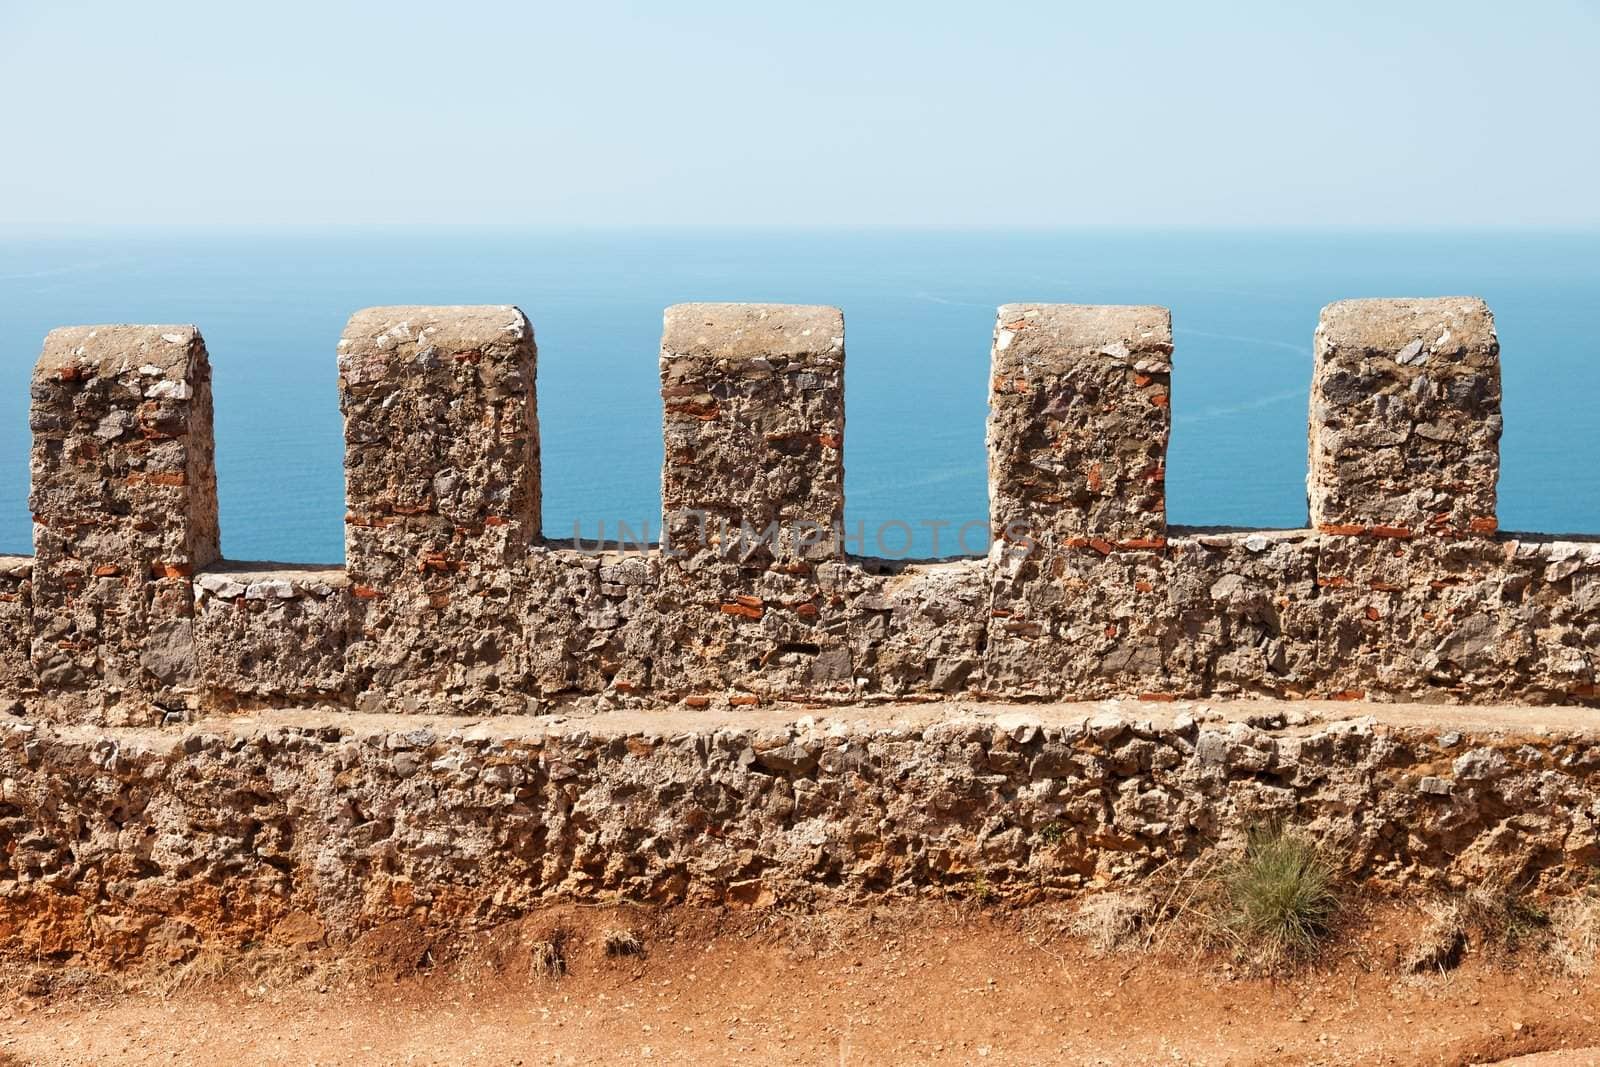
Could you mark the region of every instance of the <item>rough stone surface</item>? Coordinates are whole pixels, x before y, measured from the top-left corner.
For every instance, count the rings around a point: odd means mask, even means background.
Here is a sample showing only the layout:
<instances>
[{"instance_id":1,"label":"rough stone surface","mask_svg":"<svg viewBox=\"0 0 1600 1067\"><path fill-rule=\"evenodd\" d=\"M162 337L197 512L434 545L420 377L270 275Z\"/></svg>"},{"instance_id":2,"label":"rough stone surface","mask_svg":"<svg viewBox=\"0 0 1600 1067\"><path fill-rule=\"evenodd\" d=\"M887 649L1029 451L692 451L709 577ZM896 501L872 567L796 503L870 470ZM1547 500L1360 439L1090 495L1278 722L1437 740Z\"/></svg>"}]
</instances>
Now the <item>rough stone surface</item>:
<instances>
[{"instance_id":1,"label":"rough stone surface","mask_svg":"<svg viewBox=\"0 0 1600 1067\"><path fill-rule=\"evenodd\" d=\"M1230 720L1174 700L1218 696L1394 701L1600 705L1600 541L1495 532L1498 348L1482 303L1458 299L1334 304L1322 317L1312 415L1310 530L1168 530L1161 488L1170 409L1171 323L1162 308L1004 307L995 336L989 430L993 547L943 562L872 559L843 525L843 325L835 308L689 304L668 311L662 349L665 545L594 549L541 539L533 329L515 308L378 308L354 316L338 352L349 494L345 567L219 561L208 363L193 327L85 327L51 333L32 385L34 557L0 557L0 943L16 953L108 965L187 959L209 943L240 944L311 923L342 939L403 915L451 927L494 923L552 898L769 903L936 889L975 879L1017 895L1119 884L1285 817L1338 844L1356 875L1388 885L1572 879L1600 860L1596 728L1579 712L1520 707L1487 724L1465 708L1317 724L1329 706L1236 708ZM1148 705L1048 707L1043 700L1142 697Z\"/></svg>"},{"instance_id":2,"label":"rough stone surface","mask_svg":"<svg viewBox=\"0 0 1600 1067\"><path fill-rule=\"evenodd\" d=\"M193 326L100 326L57 329L47 337L32 379L30 417L33 440L29 504L34 516L31 659L40 686L60 694L82 693L75 701L90 718L146 717L144 697L158 706L183 706L179 693L191 680L191 574L219 556L209 363L203 339Z\"/></svg>"},{"instance_id":3,"label":"rough stone surface","mask_svg":"<svg viewBox=\"0 0 1600 1067\"><path fill-rule=\"evenodd\" d=\"M660 364L664 416L663 517L664 543L683 558L680 570L715 570L712 560L732 561L742 569L825 559L837 552L834 533L843 522L844 326L839 309L813 306L738 304L683 304L665 312ZM759 541L772 523L779 523L774 541ZM808 545L804 523L816 529L815 542Z\"/></svg>"},{"instance_id":4,"label":"rough stone surface","mask_svg":"<svg viewBox=\"0 0 1600 1067\"><path fill-rule=\"evenodd\" d=\"M1311 393L1308 490L1312 526L1326 532L1391 531L1395 536L1430 535L1460 536L1494 532L1497 527L1496 490L1499 468L1498 444L1502 430L1499 344L1491 312L1479 298L1454 297L1432 299L1343 301L1325 307L1316 333L1314 374Z\"/></svg>"},{"instance_id":5,"label":"rough stone surface","mask_svg":"<svg viewBox=\"0 0 1600 1067\"><path fill-rule=\"evenodd\" d=\"M1164 480L1171 414L1172 334L1170 312L1160 307L1013 304L1000 307L993 341L988 432L991 519L998 539L1052 538L1061 543L1098 539L1109 541L1158 541L1166 535Z\"/></svg>"},{"instance_id":6,"label":"rough stone surface","mask_svg":"<svg viewBox=\"0 0 1600 1067\"><path fill-rule=\"evenodd\" d=\"M391 307L367 309L352 316L338 348L340 400L346 426L346 561L360 639L349 648L352 683L357 692L379 691L392 698L428 700L469 687L466 671L499 657L500 634L516 626L510 578L540 530L539 444L535 392L536 351L532 327L519 309L507 306L485 307Z\"/></svg>"},{"instance_id":7,"label":"rough stone surface","mask_svg":"<svg viewBox=\"0 0 1600 1067\"><path fill-rule=\"evenodd\" d=\"M112 966L183 961L204 948L264 941L278 927L316 923L335 945L399 917L446 929L493 925L554 899L801 905L984 884L990 894L1025 897L1134 883L1162 865L1191 863L1264 823L1284 819L1333 846L1351 876L1381 888L1455 888L1495 879L1524 886L1583 880L1600 857L1600 753L1593 725L1572 712L1532 709L1443 727L1422 708L1356 709L1379 716L1318 721L1326 706L1247 705L1216 710L1112 705L883 708L816 717L764 710L732 715L618 714L582 719L503 717L476 724L445 718L295 713L206 721L181 729L63 727L0 720L0 942L11 955Z\"/></svg>"},{"instance_id":8,"label":"rough stone surface","mask_svg":"<svg viewBox=\"0 0 1600 1067\"><path fill-rule=\"evenodd\" d=\"M259 704L308 703L346 704L353 698L346 654L351 638L352 601L344 568L220 563L202 572L195 580L195 644L201 690L208 706L227 708Z\"/></svg>"},{"instance_id":9,"label":"rough stone surface","mask_svg":"<svg viewBox=\"0 0 1600 1067\"><path fill-rule=\"evenodd\" d=\"M892 700L1249 696L1600 704L1600 541L1379 524L1370 509L1350 523L1296 531L1167 529L1160 480L1169 415L1171 329L1163 309L1009 305L998 316L990 430L994 547L942 563L870 558L842 523L843 342L840 313L828 308L702 303L669 309L662 349L665 510L714 520L670 529L667 546L577 546L538 538L539 481L532 328L515 308L383 308L356 314L339 349L347 444L348 564L342 569L216 561L205 351L189 327L53 333L35 385L35 487L40 555L0 566L0 615L18 621L0 642L0 695L35 718L82 722L159 722L242 708L327 707L366 712L521 715L542 710ZM1337 304L1324 315L1318 389L1341 405L1337 435L1371 424L1401 434L1441 469L1485 471L1478 451L1449 450L1421 425L1453 425L1492 454L1491 410L1439 399L1488 396L1493 329L1480 303L1454 300ZM1431 367L1428 389L1378 402ZM1421 323L1440 330L1397 363ZM1012 521L1027 525L1028 541L1004 536Z\"/></svg>"},{"instance_id":10,"label":"rough stone surface","mask_svg":"<svg viewBox=\"0 0 1600 1067\"><path fill-rule=\"evenodd\" d=\"M10 699L34 689L36 683L30 657L30 636L33 630L31 618L31 586L33 559L26 556L0 555L0 694L10 694ZM6 696L0 695L0 701L7 700Z\"/></svg>"}]
</instances>

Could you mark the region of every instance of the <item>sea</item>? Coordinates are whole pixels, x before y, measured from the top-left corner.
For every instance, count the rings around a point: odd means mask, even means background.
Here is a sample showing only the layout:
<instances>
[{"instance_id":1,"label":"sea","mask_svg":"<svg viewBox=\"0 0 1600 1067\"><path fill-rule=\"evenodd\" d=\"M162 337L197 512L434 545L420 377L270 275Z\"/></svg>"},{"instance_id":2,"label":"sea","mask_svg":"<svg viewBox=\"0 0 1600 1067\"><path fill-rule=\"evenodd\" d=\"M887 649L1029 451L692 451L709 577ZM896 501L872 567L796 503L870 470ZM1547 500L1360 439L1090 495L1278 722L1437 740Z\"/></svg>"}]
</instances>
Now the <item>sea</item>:
<instances>
[{"instance_id":1,"label":"sea","mask_svg":"<svg viewBox=\"0 0 1600 1067\"><path fill-rule=\"evenodd\" d=\"M996 307L1007 302L1154 303L1172 308L1175 340L1167 504L1171 523L1281 528L1305 524L1306 419L1313 332L1323 304L1357 296L1479 295L1494 309L1502 345L1505 426L1499 504L1503 529L1600 534L1600 232L1119 229L600 229L395 227L378 229L24 230L0 234L0 552L31 552L27 412L30 369L50 328L77 323L197 323L212 356L223 553L230 559L325 563L343 559L342 429L337 403L335 346L349 314L378 304L518 304L536 328L546 537L614 537L617 523L659 525L661 444L657 362L663 308L686 300L836 304L846 317L846 528L896 529L890 554L958 554L946 529L986 517L985 382Z\"/></svg>"}]
</instances>

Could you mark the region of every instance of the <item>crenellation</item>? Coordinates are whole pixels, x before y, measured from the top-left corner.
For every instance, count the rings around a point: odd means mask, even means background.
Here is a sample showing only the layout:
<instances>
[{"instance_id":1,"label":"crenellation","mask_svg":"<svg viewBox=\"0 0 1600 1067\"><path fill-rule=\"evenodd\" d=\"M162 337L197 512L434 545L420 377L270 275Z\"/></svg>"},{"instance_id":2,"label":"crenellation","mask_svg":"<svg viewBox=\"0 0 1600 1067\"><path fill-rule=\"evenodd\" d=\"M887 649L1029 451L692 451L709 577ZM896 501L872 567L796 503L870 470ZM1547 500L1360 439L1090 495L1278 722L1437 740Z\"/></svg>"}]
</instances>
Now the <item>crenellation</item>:
<instances>
[{"instance_id":1,"label":"crenellation","mask_svg":"<svg viewBox=\"0 0 1600 1067\"><path fill-rule=\"evenodd\" d=\"M374 308L355 314L339 347L339 395L346 426L346 564L327 568L218 560L208 357L193 327L81 327L50 334L36 374L32 415L36 556L0 558L0 695L47 719L143 723L213 711L292 707L480 716L578 707L739 707L775 703L1236 697L1600 704L1600 542L1495 533L1499 353L1491 315L1481 301L1454 298L1331 304L1319 325L1309 444L1312 527L1288 531L1167 528L1163 485L1172 396L1172 324L1165 308L1019 304L1000 308L991 355L989 551L939 563L870 558L843 521L844 335L837 308L695 303L666 311L660 361L664 438L662 543L600 550L542 539L534 329L516 307Z\"/></svg>"},{"instance_id":2,"label":"crenellation","mask_svg":"<svg viewBox=\"0 0 1600 1067\"><path fill-rule=\"evenodd\" d=\"M999 540L1049 537L1063 543L1096 541L1145 547L1166 537L1164 477L1171 418L1172 336L1170 314L1165 308L1012 304L999 308L992 351L988 432L991 523Z\"/></svg>"},{"instance_id":3,"label":"crenellation","mask_svg":"<svg viewBox=\"0 0 1600 1067\"><path fill-rule=\"evenodd\" d=\"M1311 526L1325 533L1396 538L1493 534L1498 529L1496 499L1502 421L1499 344L1491 311L1477 298L1454 297L1419 300L1351 300L1325 307L1315 335L1315 363L1310 402L1308 494Z\"/></svg>"},{"instance_id":4,"label":"crenellation","mask_svg":"<svg viewBox=\"0 0 1600 1067\"><path fill-rule=\"evenodd\" d=\"M809 565L837 554L844 515L844 326L839 309L796 305L684 304L666 309L660 362L665 444L662 480L663 542L676 558L674 568L687 572L710 564L704 556L735 563L742 572L789 564Z\"/></svg>"},{"instance_id":5,"label":"crenellation","mask_svg":"<svg viewBox=\"0 0 1600 1067\"><path fill-rule=\"evenodd\" d=\"M994 540L988 571L989 605L984 674L987 691L1048 698L1062 679L1071 677L1084 695L1142 692L1165 694L1194 689L1194 680L1174 671L1175 632L1158 606L1167 599L1165 461L1170 425L1172 339L1170 313L1160 307L1014 304L999 308L992 348L988 424L990 522Z\"/></svg>"},{"instance_id":6,"label":"crenellation","mask_svg":"<svg viewBox=\"0 0 1600 1067\"><path fill-rule=\"evenodd\" d=\"M371 703L391 698L430 709L467 711L498 704L520 711L527 700L498 693L499 663L518 636L519 595L512 580L539 528L541 502L533 329L519 309L508 306L475 307L386 307L363 310L352 317L339 344L340 397L346 432L346 556L355 629L347 656L354 686Z\"/></svg>"},{"instance_id":7,"label":"crenellation","mask_svg":"<svg viewBox=\"0 0 1600 1067\"><path fill-rule=\"evenodd\" d=\"M835 664L848 651L850 618L842 600L822 594L820 572L844 554L844 329L841 311L829 307L753 304L683 304L665 311L660 360L664 445L662 477L661 647L650 664L660 690L697 701L713 692L746 703L808 692L818 663Z\"/></svg>"},{"instance_id":8,"label":"crenellation","mask_svg":"<svg viewBox=\"0 0 1600 1067\"><path fill-rule=\"evenodd\" d=\"M194 683L191 575L219 555L209 362L204 342L194 326L100 326L59 328L48 336L32 379L30 419L33 435L30 504L34 519L31 658L41 689L82 694L81 715L138 721L185 708Z\"/></svg>"}]
</instances>

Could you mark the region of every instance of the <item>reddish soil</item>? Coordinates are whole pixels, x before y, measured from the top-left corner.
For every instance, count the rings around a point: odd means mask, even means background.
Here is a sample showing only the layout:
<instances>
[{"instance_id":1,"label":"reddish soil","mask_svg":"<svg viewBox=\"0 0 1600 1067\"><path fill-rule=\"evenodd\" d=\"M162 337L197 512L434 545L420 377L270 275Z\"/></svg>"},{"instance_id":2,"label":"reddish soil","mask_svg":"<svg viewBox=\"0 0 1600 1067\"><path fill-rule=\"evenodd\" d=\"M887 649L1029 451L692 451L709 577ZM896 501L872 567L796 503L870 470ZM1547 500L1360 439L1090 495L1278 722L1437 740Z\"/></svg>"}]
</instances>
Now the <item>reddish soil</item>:
<instances>
[{"instance_id":1,"label":"reddish soil","mask_svg":"<svg viewBox=\"0 0 1600 1067\"><path fill-rule=\"evenodd\" d=\"M1542 1052L1531 1067L1600 1064L1600 986L1558 975L1545 959L1473 951L1448 975L1404 976L1397 965L1418 914L1392 905L1368 909L1321 965L1276 978L1246 976L1226 959L1155 939L1154 947L1100 957L1064 931L1066 910L1039 907L1008 913L940 903L792 917L584 908L561 909L487 935L451 960L418 929L390 928L333 959L327 949L192 967L180 985L172 974L114 990L98 979L69 988L71 972L14 966L0 985L0 1064L588 1064L637 1062L713 1064L1467 1064ZM558 979L534 975L532 946L562 931L567 973ZM643 956L606 956L605 934L623 928L642 935Z\"/></svg>"}]
</instances>

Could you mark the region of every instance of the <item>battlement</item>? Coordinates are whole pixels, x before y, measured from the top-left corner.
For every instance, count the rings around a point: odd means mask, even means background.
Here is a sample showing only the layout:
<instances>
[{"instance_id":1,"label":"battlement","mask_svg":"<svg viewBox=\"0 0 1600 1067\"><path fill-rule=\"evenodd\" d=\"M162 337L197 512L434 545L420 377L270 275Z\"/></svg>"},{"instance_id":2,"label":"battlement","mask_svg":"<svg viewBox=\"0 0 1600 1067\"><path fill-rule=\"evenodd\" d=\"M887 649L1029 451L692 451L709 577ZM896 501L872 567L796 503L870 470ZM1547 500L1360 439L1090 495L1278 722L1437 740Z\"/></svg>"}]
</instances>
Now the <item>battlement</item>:
<instances>
[{"instance_id":1,"label":"battlement","mask_svg":"<svg viewBox=\"0 0 1600 1067\"><path fill-rule=\"evenodd\" d=\"M845 336L837 308L695 303L666 310L660 362L664 444L661 543L602 553L542 540L535 330L516 307L388 307L357 312L338 343L339 401L345 419L346 559L342 569L220 560L208 352L195 327L74 327L50 333L34 374L30 420L35 556L0 558L0 693L41 718L127 725L259 705L474 714L522 712L564 702L655 706L971 698L1014 700L1245 695L1600 704L1600 543L1498 533L1499 347L1490 310L1476 298L1346 301L1324 308L1317 330L1310 408L1307 529L1212 532L1168 527L1164 483L1175 373L1171 318L1165 308L1019 304L1000 307L991 347L988 527L961 535L972 556L933 564L869 558L844 526Z\"/></svg>"}]
</instances>

